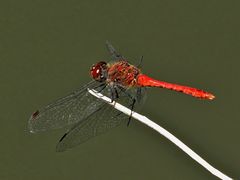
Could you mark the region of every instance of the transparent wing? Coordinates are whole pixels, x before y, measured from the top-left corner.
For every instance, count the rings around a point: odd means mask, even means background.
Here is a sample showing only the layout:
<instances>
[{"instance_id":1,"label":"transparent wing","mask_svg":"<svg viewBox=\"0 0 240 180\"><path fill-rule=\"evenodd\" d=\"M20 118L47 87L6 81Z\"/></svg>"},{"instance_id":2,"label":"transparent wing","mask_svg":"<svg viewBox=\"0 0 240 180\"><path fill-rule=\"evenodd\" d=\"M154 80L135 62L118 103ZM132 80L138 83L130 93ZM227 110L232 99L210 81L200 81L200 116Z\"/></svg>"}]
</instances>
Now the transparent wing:
<instances>
[{"instance_id":1,"label":"transparent wing","mask_svg":"<svg viewBox=\"0 0 240 180\"><path fill-rule=\"evenodd\" d=\"M132 109L132 108L136 109L141 103L143 98L142 94L144 94L145 89L141 88L118 89L119 96L113 96L114 92L112 87L107 87L103 89L105 84L101 84L95 81L91 81L91 82L68 95L44 107L33 113L29 120L29 128L31 132L45 131L45 130L61 128L61 127L66 126L74 125L61 139L57 147L57 151L63 151L67 149L75 146L99 134L101 134L112 128L117 126L123 122L128 117L116 110L112 107L101 100L94 97L89 93L88 94L87 88L94 89L98 91L111 98L117 98L117 101L126 106ZM106 42L107 47L109 52L114 60L116 61L124 59L124 57L116 51L112 45L108 42Z\"/></svg>"},{"instance_id":2,"label":"transparent wing","mask_svg":"<svg viewBox=\"0 0 240 180\"><path fill-rule=\"evenodd\" d=\"M124 122L127 126L127 124L129 118L130 117L120 112L113 107L106 103L98 107L93 113L88 116L83 120L77 123L66 133L64 135L60 140L57 146L57 151L64 151L68 149L72 148L82 143L83 143L91 138L99 135L104 133L113 128L119 126L119 125ZM119 95L119 97L117 101L126 106L130 108L131 108L133 102L132 98L136 98L135 94L144 93L144 91L139 92L139 89L134 88L130 90L132 91L127 90L125 91L118 91ZM143 99L142 98L140 99L136 99L136 102L134 106L136 108L140 106ZM104 95L107 92L103 92ZM134 93L134 97L133 95L132 93Z\"/></svg>"},{"instance_id":3,"label":"transparent wing","mask_svg":"<svg viewBox=\"0 0 240 180\"><path fill-rule=\"evenodd\" d=\"M92 114L84 119L83 121L79 122L72 127L60 140L56 148L58 152L67 150L68 149L72 148L82 143L83 143L91 138L99 135L104 133L109 130L120 125L120 124L124 122L127 123L126 119L127 119L128 116L121 114L116 110L108 104L105 104L100 107Z\"/></svg>"},{"instance_id":4,"label":"transparent wing","mask_svg":"<svg viewBox=\"0 0 240 180\"><path fill-rule=\"evenodd\" d=\"M111 56L114 61L126 59L119 53L118 53L109 41L106 41L106 45L107 49Z\"/></svg>"},{"instance_id":5,"label":"transparent wing","mask_svg":"<svg viewBox=\"0 0 240 180\"><path fill-rule=\"evenodd\" d=\"M95 81L91 81L91 82L68 95L55 101L33 113L29 120L28 124L29 126L30 132L34 132L43 131L51 129L55 129L70 125L75 123L84 119L91 114L100 106L104 103L100 100L94 97L88 93L87 88L92 88L99 89L101 88L100 83Z\"/></svg>"}]
</instances>

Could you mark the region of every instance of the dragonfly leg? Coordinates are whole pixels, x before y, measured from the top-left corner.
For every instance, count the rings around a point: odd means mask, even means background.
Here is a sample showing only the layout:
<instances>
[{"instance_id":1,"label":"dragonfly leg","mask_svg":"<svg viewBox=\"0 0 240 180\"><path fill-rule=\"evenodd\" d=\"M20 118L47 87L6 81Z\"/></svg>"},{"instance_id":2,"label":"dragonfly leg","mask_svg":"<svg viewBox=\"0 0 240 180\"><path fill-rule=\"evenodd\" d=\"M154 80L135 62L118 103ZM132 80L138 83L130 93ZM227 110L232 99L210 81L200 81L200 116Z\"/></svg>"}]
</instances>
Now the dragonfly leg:
<instances>
[{"instance_id":1,"label":"dragonfly leg","mask_svg":"<svg viewBox=\"0 0 240 180\"><path fill-rule=\"evenodd\" d=\"M119 96L118 92L116 88L114 88L115 94L115 98L118 99L119 97Z\"/></svg>"},{"instance_id":2,"label":"dragonfly leg","mask_svg":"<svg viewBox=\"0 0 240 180\"><path fill-rule=\"evenodd\" d=\"M129 119L127 125L128 126L129 126L132 116L132 111L133 113L134 106L136 102L136 98L135 98L125 91L127 90L119 86L118 88L129 97L132 101L132 102L129 107L131 108L131 113L129 117Z\"/></svg>"},{"instance_id":3,"label":"dragonfly leg","mask_svg":"<svg viewBox=\"0 0 240 180\"><path fill-rule=\"evenodd\" d=\"M107 84L102 84L98 87L103 87L99 90L98 91L99 94L101 92L106 88Z\"/></svg>"},{"instance_id":4,"label":"dragonfly leg","mask_svg":"<svg viewBox=\"0 0 240 180\"><path fill-rule=\"evenodd\" d=\"M134 106L136 102L136 100L134 98L133 101L131 105L131 113L128 120L127 126L129 126L130 122L132 118L132 114L134 107Z\"/></svg>"},{"instance_id":5,"label":"dragonfly leg","mask_svg":"<svg viewBox=\"0 0 240 180\"><path fill-rule=\"evenodd\" d=\"M116 116L116 117L122 114L124 112L119 112ZM132 107L132 104L131 103L130 105L126 107L130 108Z\"/></svg>"},{"instance_id":6,"label":"dragonfly leg","mask_svg":"<svg viewBox=\"0 0 240 180\"><path fill-rule=\"evenodd\" d=\"M116 87L112 87L110 88L111 90L111 102L112 102L120 97L119 96L119 95Z\"/></svg>"}]
</instances>

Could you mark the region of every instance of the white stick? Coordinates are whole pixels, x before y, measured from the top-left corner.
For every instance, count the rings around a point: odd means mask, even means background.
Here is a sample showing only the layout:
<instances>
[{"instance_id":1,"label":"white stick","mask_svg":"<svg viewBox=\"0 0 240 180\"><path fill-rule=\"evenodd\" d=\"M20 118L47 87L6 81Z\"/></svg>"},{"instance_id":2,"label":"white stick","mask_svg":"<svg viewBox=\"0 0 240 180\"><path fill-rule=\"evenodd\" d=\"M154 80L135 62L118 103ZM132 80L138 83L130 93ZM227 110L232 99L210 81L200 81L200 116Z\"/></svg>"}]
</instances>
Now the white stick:
<instances>
[{"instance_id":1,"label":"white stick","mask_svg":"<svg viewBox=\"0 0 240 180\"><path fill-rule=\"evenodd\" d=\"M221 179L225 180L229 180L233 179L229 177L218 170L212 166L197 154L182 142L177 138L169 132L163 128L146 117L133 111L132 112L132 117L137 120L138 120L143 123L155 130L164 136L172 142L181 149L193 159L209 171L214 175ZM114 108L130 116L131 114L131 110L124 106L116 102L115 101L111 102L111 99L96 91L92 89L88 89L89 93L93 94L92 95L105 101L110 105L114 106Z\"/></svg>"}]
</instances>

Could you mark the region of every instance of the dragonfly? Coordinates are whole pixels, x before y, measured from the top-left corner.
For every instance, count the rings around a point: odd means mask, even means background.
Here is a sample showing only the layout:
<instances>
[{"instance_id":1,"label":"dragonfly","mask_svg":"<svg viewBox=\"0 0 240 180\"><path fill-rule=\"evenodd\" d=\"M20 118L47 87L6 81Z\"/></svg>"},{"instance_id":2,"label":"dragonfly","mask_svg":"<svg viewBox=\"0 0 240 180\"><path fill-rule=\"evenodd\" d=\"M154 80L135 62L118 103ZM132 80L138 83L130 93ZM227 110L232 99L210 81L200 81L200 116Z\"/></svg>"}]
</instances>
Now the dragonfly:
<instances>
[{"instance_id":1,"label":"dragonfly","mask_svg":"<svg viewBox=\"0 0 240 180\"><path fill-rule=\"evenodd\" d=\"M104 101L93 96L88 91L88 89L93 89L108 97L110 97L112 101L116 101L131 109L138 109L144 101L147 87L157 87L177 91L201 99L212 100L216 97L213 94L199 89L157 80L142 73L139 67L142 61L142 57L139 65L135 66L129 63L129 61L116 50L111 43L107 41L106 46L112 60L109 62L101 61L93 65L90 69L90 75L92 79L90 82L77 89L71 93L57 100L34 112L29 119L28 124L30 132L33 133L66 127L68 128L67 132L61 137L56 147L56 151L61 152L74 147L94 137L104 133L113 128L125 122L128 126L132 117L121 113Z\"/></svg>"}]
</instances>

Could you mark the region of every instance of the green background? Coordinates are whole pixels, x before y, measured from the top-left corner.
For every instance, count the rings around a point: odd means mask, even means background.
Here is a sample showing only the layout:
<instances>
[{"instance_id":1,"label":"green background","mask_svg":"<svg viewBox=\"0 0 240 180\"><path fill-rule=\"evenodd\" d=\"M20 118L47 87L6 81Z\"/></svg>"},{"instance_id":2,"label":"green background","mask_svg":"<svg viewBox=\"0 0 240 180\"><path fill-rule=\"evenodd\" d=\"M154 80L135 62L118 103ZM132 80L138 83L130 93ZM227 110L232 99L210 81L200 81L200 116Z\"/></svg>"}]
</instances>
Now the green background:
<instances>
[{"instance_id":1,"label":"green background","mask_svg":"<svg viewBox=\"0 0 240 180\"><path fill-rule=\"evenodd\" d=\"M239 84L239 21L240 17L238 1L219 1L215 0L195 1L170 1L166 0L156 1L109 1L94 1L80 0L58 1L28 0L18 1L0 2L0 142L0 179L85 179L216 179L212 175L163 137L140 123L133 121L128 128L124 125L89 141L74 149L61 153L55 153L55 145L66 130L59 130L37 134L28 133L27 121L33 111L57 98L65 95L89 81L89 70L91 65L100 60L109 60L104 44L107 39L133 63L137 63L140 56L144 55L143 72L161 80L183 84L207 90L214 93L217 98L213 101L206 101L197 99L171 91L154 88L148 90L148 98L141 113L147 116L173 133L214 166L234 178L240 178L240 153Z\"/></svg>"}]
</instances>

